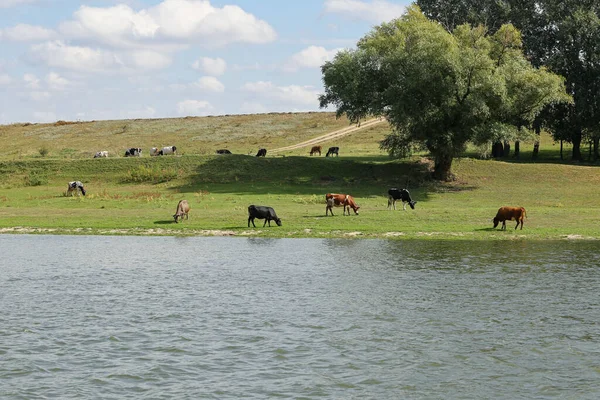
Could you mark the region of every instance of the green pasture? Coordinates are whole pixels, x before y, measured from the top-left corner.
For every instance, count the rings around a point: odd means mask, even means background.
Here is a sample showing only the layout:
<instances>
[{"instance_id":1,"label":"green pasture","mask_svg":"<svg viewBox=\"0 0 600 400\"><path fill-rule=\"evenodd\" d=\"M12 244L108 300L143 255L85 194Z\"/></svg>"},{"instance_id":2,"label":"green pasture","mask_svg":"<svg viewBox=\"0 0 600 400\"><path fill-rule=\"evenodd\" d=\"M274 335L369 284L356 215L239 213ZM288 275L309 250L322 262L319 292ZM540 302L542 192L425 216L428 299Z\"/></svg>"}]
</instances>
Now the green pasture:
<instances>
[{"instance_id":1,"label":"green pasture","mask_svg":"<svg viewBox=\"0 0 600 400\"><path fill-rule=\"evenodd\" d=\"M486 160L473 157L456 159L453 168L458 180L447 184L429 180L428 162L423 153L408 160L392 160L379 150L377 143L389 128L382 124L323 145L339 145L340 158L308 157L308 148L262 158L244 154L212 155L215 148L249 149L255 139L251 133L230 139L222 132L214 132L215 145L208 150L209 137L204 135L198 148L187 148L178 156L127 158L116 156L105 159L91 159L93 151L111 147L99 145L103 132L86 132L89 141L82 141L78 151L66 157L59 149L60 135L29 134L10 132L11 126L2 128L5 138L26 140L30 144L0 158L0 232L41 232L87 234L250 235L268 237L338 237L464 239L488 240L523 239L600 238L599 167L591 165L576 165L559 161L558 148L546 137L542 138L542 157L535 162L529 160L531 144L522 143L522 160ZM268 124L268 116L254 116L264 122L252 122L273 134L260 137L261 148L294 144L348 125L329 114L298 114L299 123L287 122L296 129L291 140ZM491 220L502 205L525 206L528 216L523 230L513 231L515 222L508 222L508 231L493 230ZM342 216L342 208L335 209L336 216L325 217L324 195L328 192L352 193L361 207L360 215ZM284 225L263 228L257 219L257 228L247 228L247 207L251 204L273 206ZM387 211L387 189L393 186L404 187L407 183L413 197L418 203L415 210ZM172 217L179 199L187 199L192 208L189 220L175 225ZM65 197L67 181L82 180L89 194L84 197ZM315 116L330 122L307 122L320 127L318 131L305 132L299 127ZM43 142L50 152L44 157L30 149ZM133 146L147 139L141 133L127 142ZM206 118L215 122L215 126L228 125L218 118ZM164 139L160 144L179 143L175 135L171 140ZM278 118L293 120L294 114L281 114ZM60 130L73 124L52 127ZM106 143L118 147L106 137ZM136 121L141 127L145 121Z\"/></svg>"}]
</instances>

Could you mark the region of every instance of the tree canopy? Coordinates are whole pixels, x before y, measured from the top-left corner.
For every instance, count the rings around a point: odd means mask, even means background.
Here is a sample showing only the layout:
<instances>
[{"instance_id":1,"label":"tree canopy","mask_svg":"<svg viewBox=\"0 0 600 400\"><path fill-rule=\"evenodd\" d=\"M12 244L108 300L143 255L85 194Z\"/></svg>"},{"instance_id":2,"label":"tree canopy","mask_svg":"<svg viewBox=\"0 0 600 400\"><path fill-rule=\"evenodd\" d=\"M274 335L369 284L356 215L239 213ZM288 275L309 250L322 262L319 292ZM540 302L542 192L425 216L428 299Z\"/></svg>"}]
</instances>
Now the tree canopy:
<instances>
[{"instance_id":1,"label":"tree canopy","mask_svg":"<svg viewBox=\"0 0 600 400\"><path fill-rule=\"evenodd\" d=\"M572 158L578 160L582 158L580 148L583 132L597 131L600 123L600 35L600 0L417 0L417 3L428 17L440 22L450 32L457 26L466 22L474 24L487 23L492 33L503 23L511 23L523 33L524 51L529 60L536 66L545 66L550 70L565 77L567 92L574 98L572 103L549 107L543 114L543 120L556 139L566 140L573 143L573 153Z\"/></svg>"},{"instance_id":2,"label":"tree canopy","mask_svg":"<svg viewBox=\"0 0 600 400\"><path fill-rule=\"evenodd\" d=\"M569 101L562 78L542 68L533 68L523 55L520 33L511 25L502 25L491 37L483 25L473 26L466 24L457 26L451 34L441 25L425 17L418 7L413 4L402 17L374 28L357 43L356 49L342 51L330 62L323 64L322 69L325 92L320 98L320 107L335 106L338 116L345 114L351 121L356 122L369 115L386 116L394 131L380 145L392 155L399 156L408 154L413 148L426 148L434 158L434 179L450 180L452 160L463 152L468 142L481 143L492 140L501 135L514 134L519 126L532 120L548 104Z\"/></svg>"}]
</instances>

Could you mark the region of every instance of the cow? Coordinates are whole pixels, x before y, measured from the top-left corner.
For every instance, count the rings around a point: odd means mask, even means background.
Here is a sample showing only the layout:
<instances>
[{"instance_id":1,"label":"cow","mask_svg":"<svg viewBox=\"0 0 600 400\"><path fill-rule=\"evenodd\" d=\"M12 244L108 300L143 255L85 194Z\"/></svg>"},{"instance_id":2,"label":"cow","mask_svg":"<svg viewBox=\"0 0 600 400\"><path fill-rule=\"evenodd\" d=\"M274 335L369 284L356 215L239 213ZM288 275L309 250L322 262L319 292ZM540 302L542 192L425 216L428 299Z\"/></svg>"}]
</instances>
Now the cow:
<instances>
[{"instance_id":1,"label":"cow","mask_svg":"<svg viewBox=\"0 0 600 400\"><path fill-rule=\"evenodd\" d=\"M230 150L226 149L220 149L215 151L217 152L215 153L220 154L232 154Z\"/></svg>"},{"instance_id":2,"label":"cow","mask_svg":"<svg viewBox=\"0 0 600 400\"><path fill-rule=\"evenodd\" d=\"M266 219L263 225L263 229L268 222L270 228L270 221L272 220L276 222L277 226L282 226L281 219L277 217L277 216L273 208L264 206L260 206L250 205L248 208L248 227L250 227L250 222L255 227L254 218L262 219Z\"/></svg>"},{"instance_id":3,"label":"cow","mask_svg":"<svg viewBox=\"0 0 600 400\"><path fill-rule=\"evenodd\" d=\"M411 209L415 209L415 204L418 202L413 201L408 190L404 189L390 188L388 191L388 209L393 208L393 210L396 210L396 201L401 200L403 204L403 210L406 210L406 204L410 205Z\"/></svg>"},{"instance_id":4,"label":"cow","mask_svg":"<svg viewBox=\"0 0 600 400\"><path fill-rule=\"evenodd\" d=\"M334 154L339 157L339 147L329 147L329 148L326 154L326 157L333 156Z\"/></svg>"},{"instance_id":5,"label":"cow","mask_svg":"<svg viewBox=\"0 0 600 400\"><path fill-rule=\"evenodd\" d=\"M313 146L310 151L310 156L311 156L316 153L318 153L320 157L321 156L322 146Z\"/></svg>"},{"instance_id":6,"label":"cow","mask_svg":"<svg viewBox=\"0 0 600 400\"><path fill-rule=\"evenodd\" d=\"M505 206L500 208L497 213L493 220L494 226L492 227L496 228L499 222L502 222L501 230L506 230L506 221L515 220L517 221L515 228L515 231L521 223L521 231L523 228L523 221L526 216L526 212L525 208L521 207L509 207Z\"/></svg>"},{"instance_id":7,"label":"cow","mask_svg":"<svg viewBox=\"0 0 600 400\"><path fill-rule=\"evenodd\" d=\"M177 150L176 146L166 146L168 147L163 147L162 149L158 151L156 155L158 156L167 155L171 154L176 155L176 150Z\"/></svg>"},{"instance_id":8,"label":"cow","mask_svg":"<svg viewBox=\"0 0 600 400\"><path fill-rule=\"evenodd\" d=\"M94 156L94 158L103 158L108 157L108 151L98 151Z\"/></svg>"},{"instance_id":9,"label":"cow","mask_svg":"<svg viewBox=\"0 0 600 400\"><path fill-rule=\"evenodd\" d=\"M159 151L157 147L152 147L150 150L150 151L149 155L152 156L157 156Z\"/></svg>"},{"instance_id":10,"label":"cow","mask_svg":"<svg viewBox=\"0 0 600 400\"><path fill-rule=\"evenodd\" d=\"M176 212L173 216L174 219L177 224L179 218L183 221L184 216L186 218L184 219L189 219L189 215L190 207L187 201L188 200L180 200L177 206Z\"/></svg>"},{"instance_id":11,"label":"cow","mask_svg":"<svg viewBox=\"0 0 600 400\"><path fill-rule=\"evenodd\" d=\"M265 157L267 152L267 150L263 148L261 148L256 155L256 157Z\"/></svg>"},{"instance_id":12,"label":"cow","mask_svg":"<svg viewBox=\"0 0 600 400\"><path fill-rule=\"evenodd\" d=\"M127 149L125 153L125 157L130 157L137 156L137 157L141 156L142 150L141 148L129 148L131 149Z\"/></svg>"},{"instance_id":13,"label":"cow","mask_svg":"<svg viewBox=\"0 0 600 400\"><path fill-rule=\"evenodd\" d=\"M358 210L360 207L356 205L355 201L351 195L343 194L339 194L328 193L326 196L326 217L330 211L332 216L334 215L332 210L333 206L343 206L343 215L346 215L346 207L349 216L351 207L357 216L358 214Z\"/></svg>"},{"instance_id":14,"label":"cow","mask_svg":"<svg viewBox=\"0 0 600 400\"><path fill-rule=\"evenodd\" d=\"M68 183L67 195L73 196L73 192L76 192L78 195L80 191L83 196L87 195L83 184L79 181L73 181Z\"/></svg>"}]
</instances>

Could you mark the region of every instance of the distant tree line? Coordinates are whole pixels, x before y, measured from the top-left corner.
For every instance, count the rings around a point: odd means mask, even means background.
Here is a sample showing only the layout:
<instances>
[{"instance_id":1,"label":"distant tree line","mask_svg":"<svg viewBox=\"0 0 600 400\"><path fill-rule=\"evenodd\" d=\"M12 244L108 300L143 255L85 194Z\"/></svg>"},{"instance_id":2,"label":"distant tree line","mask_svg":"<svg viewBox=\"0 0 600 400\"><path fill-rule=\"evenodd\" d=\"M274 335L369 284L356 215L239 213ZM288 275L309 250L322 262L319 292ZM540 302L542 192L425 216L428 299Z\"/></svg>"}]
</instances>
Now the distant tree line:
<instances>
[{"instance_id":1,"label":"distant tree line","mask_svg":"<svg viewBox=\"0 0 600 400\"><path fill-rule=\"evenodd\" d=\"M545 128L549 130L556 141L564 141L572 143L572 160L583 160L581 146L583 141L590 141L590 156L595 160L599 160L600 121L600 0L417 0L418 5L427 17L441 23L449 33L464 23L475 25L484 24L491 33L497 32L504 24L509 23L516 27L522 34L524 55L536 67L546 66L550 71L565 77L566 92L574 98L572 102L553 103L544 108L529 127L539 133L540 129Z\"/></svg>"}]
</instances>

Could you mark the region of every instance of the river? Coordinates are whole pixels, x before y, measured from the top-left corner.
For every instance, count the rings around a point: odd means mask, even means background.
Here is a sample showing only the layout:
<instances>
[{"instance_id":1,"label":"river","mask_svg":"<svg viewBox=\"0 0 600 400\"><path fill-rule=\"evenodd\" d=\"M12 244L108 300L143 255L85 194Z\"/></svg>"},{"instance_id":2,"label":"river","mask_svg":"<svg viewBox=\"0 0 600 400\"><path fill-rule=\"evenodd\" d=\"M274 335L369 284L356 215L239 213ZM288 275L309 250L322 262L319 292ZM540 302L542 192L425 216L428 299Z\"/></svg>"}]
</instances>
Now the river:
<instances>
[{"instance_id":1,"label":"river","mask_svg":"<svg viewBox=\"0 0 600 400\"><path fill-rule=\"evenodd\" d=\"M255 399L278 398L309 399L600 399L600 245L595 242L502 242L228 238L224 237L155 237L0 235L0 399L142 399Z\"/></svg>"}]
</instances>

